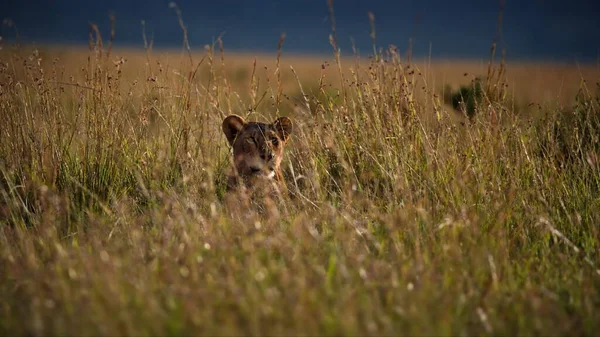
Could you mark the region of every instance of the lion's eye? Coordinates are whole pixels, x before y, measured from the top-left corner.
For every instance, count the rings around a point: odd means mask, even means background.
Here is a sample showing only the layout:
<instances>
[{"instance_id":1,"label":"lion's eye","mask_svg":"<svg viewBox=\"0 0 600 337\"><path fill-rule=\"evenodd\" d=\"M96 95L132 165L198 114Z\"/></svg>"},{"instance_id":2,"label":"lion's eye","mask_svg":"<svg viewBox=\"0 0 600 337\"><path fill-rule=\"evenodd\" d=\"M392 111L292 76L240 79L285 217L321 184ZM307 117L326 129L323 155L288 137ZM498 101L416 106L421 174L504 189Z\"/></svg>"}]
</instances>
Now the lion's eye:
<instances>
[{"instance_id":1,"label":"lion's eye","mask_svg":"<svg viewBox=\"0 0 600 337\"><path fill-rule=\"evenodd\" d=\"M250 138L246 138L246 142L250 144L256 144L256 140L255 142L254 138L248 137Z\"/></svg>"},{"instance_id":2,"label":"lion's eye","mask_svg":"<svg viewBox=\"0 0 600 337\"><path fill-rule=\"evenodd\" d=\"M279 142L280 141L276 138L272 138L271 141L271 143L275 146L277 146Z\"/></svg>"}]
</instances>

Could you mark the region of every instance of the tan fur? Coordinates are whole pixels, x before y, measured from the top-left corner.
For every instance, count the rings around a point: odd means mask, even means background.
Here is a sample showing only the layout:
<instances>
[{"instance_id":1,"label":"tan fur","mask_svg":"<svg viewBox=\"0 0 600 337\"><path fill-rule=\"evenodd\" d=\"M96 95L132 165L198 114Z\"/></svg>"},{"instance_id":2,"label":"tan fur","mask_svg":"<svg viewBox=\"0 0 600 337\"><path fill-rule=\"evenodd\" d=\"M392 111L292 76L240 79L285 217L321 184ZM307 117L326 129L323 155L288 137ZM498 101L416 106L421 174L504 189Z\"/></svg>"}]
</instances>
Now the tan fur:
<instances>
[{"instance_id":1,"label":"tan fur","mask_svg":"<svg viewBox=\"0 0 600 337\"><path fill-rule=\"evenodd\" d=\"M228 178L228 190L236 189L242 186L249 188L255 188L260 186L275 185L284 190L285 186L280 167L284 151L284 147L293 129L291 120L286 117L280 117L270 124L255 122L247 122L241 117L237 115L230 115L223 120L222 127L223 131L233 149L233 169Z\"/></svg>"}]
</instances>

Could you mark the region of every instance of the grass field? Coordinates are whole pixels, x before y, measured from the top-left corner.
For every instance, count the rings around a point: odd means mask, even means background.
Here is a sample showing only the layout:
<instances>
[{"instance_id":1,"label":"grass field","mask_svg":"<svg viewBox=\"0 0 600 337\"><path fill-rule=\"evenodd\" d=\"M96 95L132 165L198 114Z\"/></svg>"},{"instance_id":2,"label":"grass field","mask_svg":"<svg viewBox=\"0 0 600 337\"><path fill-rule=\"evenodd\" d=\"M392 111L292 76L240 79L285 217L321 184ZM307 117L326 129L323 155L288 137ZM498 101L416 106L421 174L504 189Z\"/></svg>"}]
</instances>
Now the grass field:
<instances>
[{"instance_id":1,"label":"grass field","mask_svg":"<svg viewBox=\"0 0 600 337\"><path fill-rule=\"evenodd\" d=\"M386 48L374 56L300 56L278 55L229 54L218 45L191 52L121 49L94 43L90 48L55 46L39 47L3 45L0 62L0 335L568 335L597 335L600 330L600 143L600 71L598 65L520 62L408 59L406 53ZM230 150L220 128L222 119L233 112L251 120L268 121L281 114L293 118L295 131L286 149L283 170L290 193L264 215L253 208L234 216L224 204L225 180L230 168ZM461 84L464 104L455 110L451 103ZM472 117L467 118L467 94L473 94Z\"/></svg>"}]
</instances>

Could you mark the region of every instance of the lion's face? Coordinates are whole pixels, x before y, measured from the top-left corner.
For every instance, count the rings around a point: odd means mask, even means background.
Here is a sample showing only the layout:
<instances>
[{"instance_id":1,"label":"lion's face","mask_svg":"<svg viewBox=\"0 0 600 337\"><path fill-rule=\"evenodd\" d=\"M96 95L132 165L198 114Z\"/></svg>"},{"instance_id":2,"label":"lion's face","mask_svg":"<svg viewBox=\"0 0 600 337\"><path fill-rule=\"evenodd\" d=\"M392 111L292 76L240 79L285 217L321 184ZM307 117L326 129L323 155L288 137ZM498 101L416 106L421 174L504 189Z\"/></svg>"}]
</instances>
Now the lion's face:
<instances>
[{"instance_id":1,"label":"lion's face","mask_svg":"<svg viewBox=\"0 0 600 337\"><path fill-rule=\"evenodd\" d=\"M279 174L279 168L283 155L284 145L292 131L292 124L290 119L286 117L280 117L271 124L252 122L245 122L242 117L235 115L229 115L223 122L222 127L228 141L233 148L234 165L238 175L244 178L247 182L251 182L255 178L265 178L270 179Z\"/></svg>"}]
</instances>

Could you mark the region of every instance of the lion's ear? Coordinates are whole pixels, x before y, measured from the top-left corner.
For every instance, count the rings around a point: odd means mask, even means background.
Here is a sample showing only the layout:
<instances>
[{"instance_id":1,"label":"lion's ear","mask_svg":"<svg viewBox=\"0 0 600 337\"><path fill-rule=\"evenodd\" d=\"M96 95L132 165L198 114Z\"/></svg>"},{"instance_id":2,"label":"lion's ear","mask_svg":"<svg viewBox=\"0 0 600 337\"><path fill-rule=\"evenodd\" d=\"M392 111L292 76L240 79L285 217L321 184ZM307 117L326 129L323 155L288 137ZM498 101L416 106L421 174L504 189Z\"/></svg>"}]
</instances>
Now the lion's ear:
<instances>
[{"instance_id":1,"label":"lion's ear","mask_svg":"<svg viewBox=\"0 0 600 337\"><path fill-rule=\"evenodd\" d=\"M276 120L272 124L279 136L283 141L287 140L291 134L293 130L293 127L291 119L287 117L281 117Z\"/></svg>"},{"instance_id":2,"label":"lion's ear","mask_svg":"<svg viewBox=\"0 0 600 337\"><path fill-rule=\"evenodd\" d=\"M239 133L243 129L245 122L243 118L237 115L230 115L224 119L222 124L222 128L225 135L230 145L233 145L234 142Z\"/></svg>"}]
</instances>

